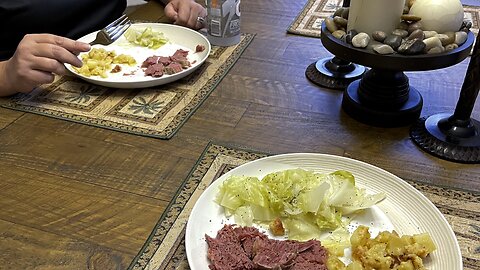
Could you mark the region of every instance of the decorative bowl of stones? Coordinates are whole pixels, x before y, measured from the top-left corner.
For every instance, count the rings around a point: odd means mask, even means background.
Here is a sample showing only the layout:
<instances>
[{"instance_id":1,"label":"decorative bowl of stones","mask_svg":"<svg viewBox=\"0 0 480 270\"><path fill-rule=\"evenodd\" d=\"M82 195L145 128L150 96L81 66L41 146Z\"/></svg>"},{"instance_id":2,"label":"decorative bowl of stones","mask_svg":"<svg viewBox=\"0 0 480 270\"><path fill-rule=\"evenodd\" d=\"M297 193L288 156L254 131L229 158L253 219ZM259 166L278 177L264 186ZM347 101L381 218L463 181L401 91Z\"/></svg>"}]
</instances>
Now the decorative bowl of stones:
<instances>
[{"instance_id":1,"label":"decorative bowl of stones","mask_svg":"<svg viewBox=\"0 0 480 270\"><path fill-rule=\"evenodd\" d=\"M423 28L421 17L409 13L408 5L399 19L399 26L389 34L374 30L370 33L359 33L353 29L347 32L349 9L345 7L341 8L323 22L321 32L321 40L324 47L338 58L371 68L363 74L361 79L351 82L345 90L342 101L342 108L349 115L359 121L371 125L385 127L395 127L409 125L415 122L420 116L423 104L421 93L409 84L409 80L403 71L421 71L439 69L454 65L462 61L470 55L475 38L474 34L470 30L471 24L463 21L463 17L459 24L458 31L439 32ZM459 1L457 0L435 0L439 1ZM429 0L415 0L419 1L431 1Z\"/></svg>"},{"instance_id":2,"label":"decorative bowl of stones","mask_svg":"<svg viewBox=\"0 0 480 270\"><path fill-rule=\"evenodd\" d=\"M400 23L397 28L390 33L379 31L374 31L370 33L359 32L353 29L347 31L348 17L348 7L339 8L331 17L326 18L322 26L322 42L327 49L338 57L360 64L371 67L406 71L429 70L447 67L457 63L466 58L470 52L475 36L470 32L471 22L463 22L458 31L450 31L442 33L426 29L422 25L422 18L408 13L408 5L404 13L399 19Z\"/></svg>"}]
</instances>

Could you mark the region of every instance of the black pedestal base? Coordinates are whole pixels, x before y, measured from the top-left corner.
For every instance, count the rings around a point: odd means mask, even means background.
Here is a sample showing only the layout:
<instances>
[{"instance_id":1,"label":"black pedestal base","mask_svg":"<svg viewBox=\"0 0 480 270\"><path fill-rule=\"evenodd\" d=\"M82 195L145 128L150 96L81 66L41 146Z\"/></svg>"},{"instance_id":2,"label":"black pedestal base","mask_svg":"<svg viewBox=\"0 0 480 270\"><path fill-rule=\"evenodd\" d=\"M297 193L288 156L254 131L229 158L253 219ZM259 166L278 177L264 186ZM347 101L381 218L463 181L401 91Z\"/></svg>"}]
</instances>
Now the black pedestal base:
<instances>
[{"instance_id":1,"label":"black pedestal base","mask_svg":"<svg viewBox=\"0 0 480 270\"><path fill-rule=\"evenodd\" d=\"M346 113L356 120L366 124L381 127L397 127L410 125L416 121L419 117L422 109L423 103L422 97L418 91L412 87L409 87L407 99L399 108L383 107L377 107L367 104L362 103L358 95L358 91L360 80L358 80L351 83L348 87L343 96L342 107Z\"/></svg>"},{"instance_id":2,"label":"black pedestal base","mask_svg":"<svg viewBox=\"0 0 480 270\"><path fill-rule=\"evenodd\" d=\"M360 78L365 71L365 67L334 57L320 59L313 63L308 66L305 72L307 78L314 83L320 86L333 89L344 90L351 82Z\"/></svg>"},{"instance_id":3,"label":"black pedestal base","mask_svg":"<svg viewBox=\"0 0 480 270\"><path fill-rule=\"evenodd\" d=\"M455 162L464 163L480 163L480 122L471 118L468 128L474 132L463 133L468 135L466 136L460 137L447 134L448 130L442 130L442 123L445 123L450 116L451 115L445 113L443 114L438 114L425 118L419 119L412 127L410 131L410 135L412 139L420 148L428 153L443 159ZM456 128L451 131L456 132Z\"/></svg>"}]
</instances>

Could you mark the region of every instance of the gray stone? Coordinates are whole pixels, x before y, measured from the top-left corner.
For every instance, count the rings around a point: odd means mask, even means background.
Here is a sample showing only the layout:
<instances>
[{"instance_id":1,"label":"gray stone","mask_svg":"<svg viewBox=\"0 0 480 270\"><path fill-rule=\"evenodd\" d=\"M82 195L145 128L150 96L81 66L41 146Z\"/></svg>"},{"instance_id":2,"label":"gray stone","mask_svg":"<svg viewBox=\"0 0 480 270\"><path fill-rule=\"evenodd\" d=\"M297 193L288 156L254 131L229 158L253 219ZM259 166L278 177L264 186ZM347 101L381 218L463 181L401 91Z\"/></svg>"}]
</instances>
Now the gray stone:
<instances>
[{"instance_id":1,"label":"gray stone","mask_svg":"<svg viewBox=\"0 0 480 270\"><path fill-rule=\"evenodd\" d=\"M339 16L335 16L333 20L334 20L334 21L337 25L338 26L345 28L347 27L347 25L348 21L344 18Z\"/></svg>"},{"instance_id":2,"label":"gray stone","mask_svg":"<svg viewBox=\"0 0 480 270\"><path fill-rule=\"evenodd\" d=\"M465 22L467 21L463 21L462 24L461 29L460 27L460 31L463 31L468 33L471 27L472 27L472 23L471 21Z\"/></svg>"},{"instance_id":3,"label":"gray stone","mask_svg":"<svg viewBox=\"0 0 480 270\"><path fill-rule=\"evenodd\" d=\"M424 37L425 39L436 36L438 33L435 31L424 31Z\"/></svg>"},{"instance_id":4,"label":"gray stone","mask_svg":"<svg viewBox=\"0 0 480 270\"><path fill-rule=\"evenodd\" d=\"M372 34L372 38L377 41L382 42L384 41L387 36L387 34L385 32L381 31L374 31Z\"/></svg>"},{"instance_id":5,"label":"gray stone","mask_svg":"<svg viewBox=\"0 0 480 270\"><path fill-rule=\"evenodd\" d=\"M354 36L358 34L359 33L355 30L353 29L348 31L345 37L345 42L349 44L352 44L352 40Z\"/></svg>"},{"instance_id":6,"label":"gray stone","mask_svg":"<svg viewBox=\"0 0 480 270\"><path fill-rule=\"evenodd\" d=\"M455 37L454 36L450 36L446 34L437 34L436 37L438 37L440 40L443 46L447 46L446 45L454 43L455 39Z\"/></svg>"},{"instance_id":7,"label":"gray stone","mask_svg":"<svg viewBox=\"0 0 480 270\"><path fill-rule=\"evenodd\" d=\"M416 31L411 32L407 39L410 40L415 39L419 39L423 40L424 39L424 35L423 30L419 29L414 30Z\"/></svg>"},{"instance_id":8,"label":"gray stone","mask_svg":"<svg viewBox=\"0 0 480 270\"><path fill-rule=\"evenodd\" d=\"M394 35L401 36L399 37L403 38L407 37L409 33L408 32L407 30L400 29L396 29L392 31L392 34Z\"/></svg>"},{"instance_id":9,"label":"gray stone","mask_svg":"<svg viewBox=\"0 0 480 270\"><path fill-rule=\"evenodd\" d=\"M418 29L422 29L422 24L419 20L418 22L413 23L409 25L407 30L410 34L411 33L416 30Z\"/></svg>"},{"instance_id":10,"label":"gray stone","mask_svg":"<svg viewBox=\"0 0 480 270\"><path fill-rule=\"evenodd\" d=\"M445 47L445 51L447 51L447 52L458 48L460 46L455 43L451 43L453 44L450 44L446 46Z\"/></svg>"},{"instance_id":11,"label":"gray stone","mask_svg":"<svg viewBox=\"0 0 480 270\"><path fill-rule=\"evenodd\" d=\"M445 48L441 46L439 47L434 47L428 50L427 53L428 54L434 54L441 53L445 51Z\"/></svg>"},{"instance_id":12,"label":"gray stone","mask_svg":"<svg viewBox=\"0 0 480 270\"><path fill-rule=\"evenodd\" d=\"M457 31L459 32L455 32L455 36L454 41L455 44L460 45L464 43L467 39L468 35L466 32L462 31Z\"/></svg>"},{"instance_id":13,"label":"gray stone","mask_svg":"<svg viewBox=\"0 0 480 270\"><path fill-rule=\"evenodd\" d=\"M338 30L338 28L336 24L334 22L332 17L328 17L325 19L325 23L328 30L332 33Z\"/></svg>"},{"instance_id":14,"label":"gray stone","mask_svg":"<svg viewBox=\"0 0 480 270\"><path fill-rule=\"evenodd\" d=\"M388 45L392 47L395 50L401 45L402 39L400 36L391 34L393 35L388 35L383 42L383 43Z\"/></svg>"},{"instance_id":15,"label":"gray stone","mask_svg":"<svg viewBox=\"0 0 480 270\"><path fill-rule=\"evenodd\" d=\"M360 48L366 48L368 45L370 41L370 36L367 34L363 32L361 32L353 37L352 41L352 45L355 47Z\"/></svg>"},{"instance_id":16,"label":"gray stone","mask_svg":"<svg viewBox=\"0 0 480 270\"><path fill-rule=\"evenodd\" d=\"M391 46L384 44L380 45L373 46L373 50L379 54L385 55L387 54L391 54L395 52L393 48Z\"/></svg>"},{"instance_id":17,"label":"gray stone","mask_svg":"<svg viewBox=\"0 0 480 270\"><path fill-rule=\"evenodd\" d=\"M413 55L423 53L426 45L422 42L424 41L417 39L413 39L415 40L407 40L400 45L397 51L402 54L407 55Z\"/></svg>"},{"instance_id":18,"label":"gray stone","mask_svg":"<svg viewBox=\"0 0 480 270\"><path fill-rule=\"evenodd\" d=\"M398 24L397 29L408 30L408 26L409 26L407 22L403 21L402 21Z\"/></svg>"},{"instance_id":19,"label":"gray stone","mask_svg":"<svg viewBox=\"0 0 480 270\"><path fill-rule=\"evenodd\" d=\"M431 49L431 48L438 47L443 47L443 46L439 38L437 37L431 37L423 40L423 43L425 43L425 50L427 51Z\"/></svg>"},{"instance_id":20,"label":"gray stone","mask_svg":"<svg viewBox=\"0 0 480 270\"><path fill-rule=\"evenodd\" d=\"M344 8L342 7L339 8L334 12L333 17L340 16L341 18L342 13Z\"/></svg>"},{"instance_id":21,"label":"gray stone","mask_svg":"<svg viewBox=\"0 0 480 270\"><path fill-rule=\"evenodd\" d=\"M338 39L342 39L346 34L345 31L341 30L336 30L338 31L335 31L331 34Z\"/></svg>"}]
</instances>

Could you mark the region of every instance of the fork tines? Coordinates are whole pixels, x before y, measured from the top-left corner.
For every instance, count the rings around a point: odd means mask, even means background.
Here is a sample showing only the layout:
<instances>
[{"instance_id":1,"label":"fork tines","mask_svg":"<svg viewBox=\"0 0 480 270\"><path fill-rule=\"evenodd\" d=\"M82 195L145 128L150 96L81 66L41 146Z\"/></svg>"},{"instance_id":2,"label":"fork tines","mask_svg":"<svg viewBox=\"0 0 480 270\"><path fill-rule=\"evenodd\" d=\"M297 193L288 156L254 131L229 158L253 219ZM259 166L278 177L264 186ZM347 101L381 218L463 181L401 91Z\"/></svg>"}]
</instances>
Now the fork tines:
<instances>
[{"instance_id":1,"label":"fork tines","mask_svg":"<svg viewBox=\"0 0 480 270\"><path fill-rule=\"evenodd\" d=\"M108 34L112 40L116 40L119 37L130 27L131 23L131 22L125 13L123 15L105 27L105 29Z\"/></svg>"}]
</instances>

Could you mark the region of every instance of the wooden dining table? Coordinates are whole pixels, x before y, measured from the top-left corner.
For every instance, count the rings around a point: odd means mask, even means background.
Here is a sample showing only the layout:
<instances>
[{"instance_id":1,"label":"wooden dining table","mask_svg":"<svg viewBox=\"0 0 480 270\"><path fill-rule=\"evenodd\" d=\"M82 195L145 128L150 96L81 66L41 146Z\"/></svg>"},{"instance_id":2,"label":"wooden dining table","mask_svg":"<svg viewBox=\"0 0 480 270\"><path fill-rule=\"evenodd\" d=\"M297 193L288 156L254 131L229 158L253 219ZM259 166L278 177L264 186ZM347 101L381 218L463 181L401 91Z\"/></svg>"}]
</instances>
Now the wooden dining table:
<instances>
[{"instance_id":1,"label":"wooden dining table","mask_svg":"<svg viewBox=\"0 0 480 270\"><path fill-rule=\"evenodd\" d=\"M319 38L290 34L286 30L307 1L287 1L247 0L241 2L241 31L256 36L216 88L171 139L161 139L122 132L22 111L0 108L0 269L127 269L143 247L161 217L169 207L207 147L212 144L226 145L268 154L299 153L321 153L351 158L368 163L388 171L403 179L408 179L424 185L434 185L449 190L467 191L478 195L480 191L480 165L447 161L428 154L416 146L409 136L410 126L384 128L367 125L357 121L344 112L341 107L343 91L321 87L309 81L304 74L307 66L319 59L332 56L323 46ZM452 113L456 105L469 61L467 57L457 65L437 70L407 72L410 82L422 94L424 101L422 117L442 112ZM131 18L144 21L167 22L161 6L153 0L133 11ZM472 113L473 118L480 119L480 105Z\"/></svg>"}]
</instances>

